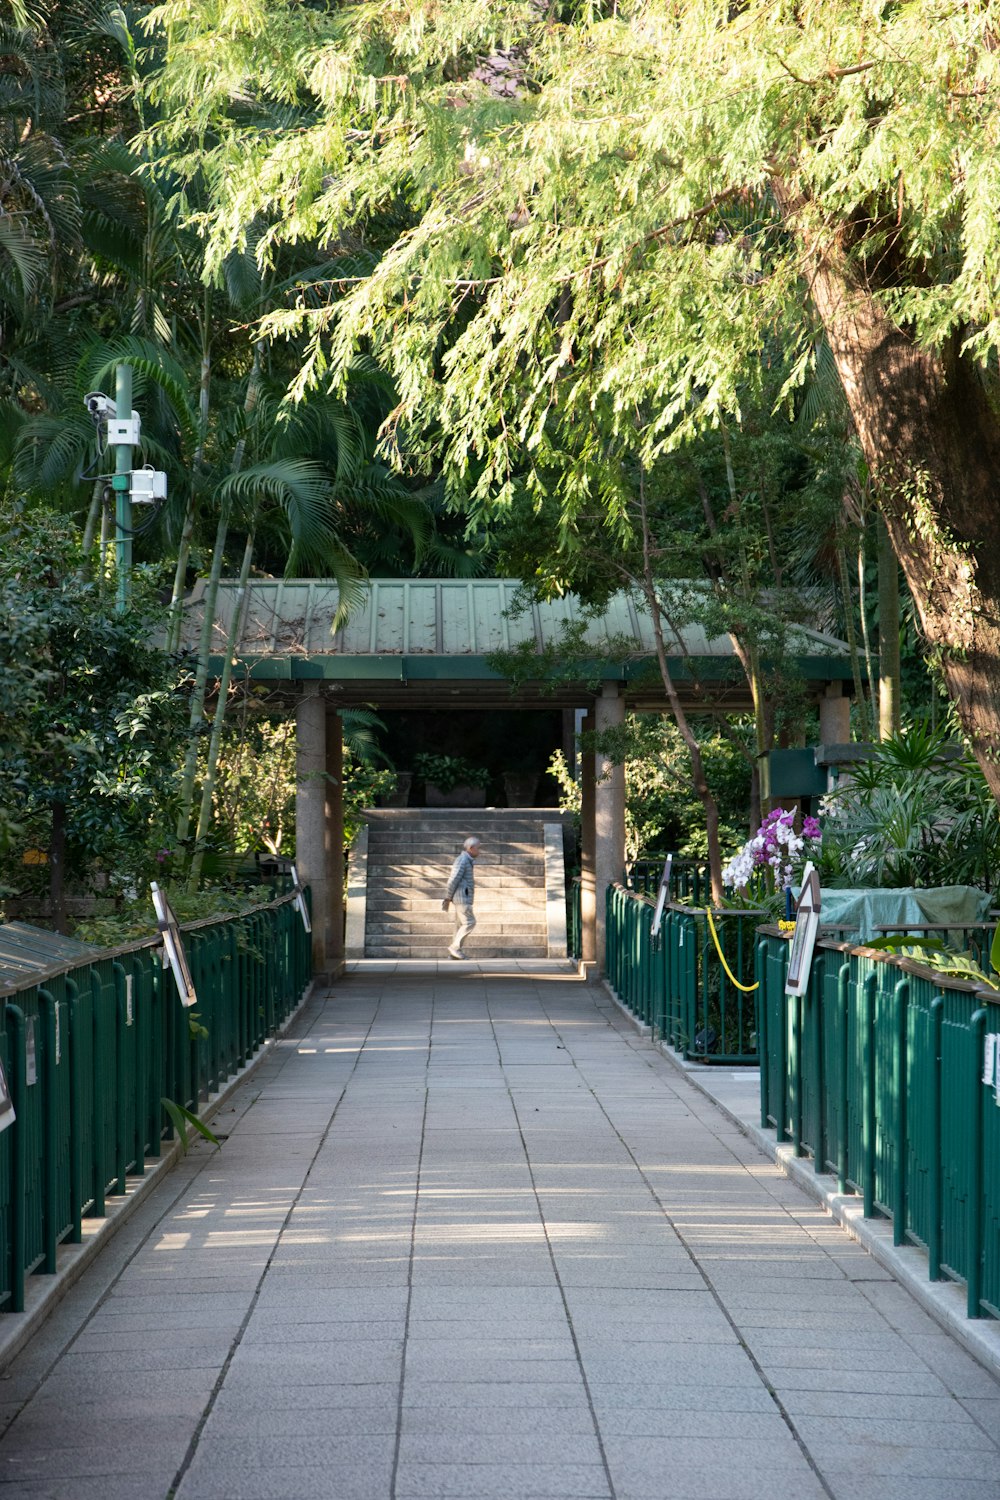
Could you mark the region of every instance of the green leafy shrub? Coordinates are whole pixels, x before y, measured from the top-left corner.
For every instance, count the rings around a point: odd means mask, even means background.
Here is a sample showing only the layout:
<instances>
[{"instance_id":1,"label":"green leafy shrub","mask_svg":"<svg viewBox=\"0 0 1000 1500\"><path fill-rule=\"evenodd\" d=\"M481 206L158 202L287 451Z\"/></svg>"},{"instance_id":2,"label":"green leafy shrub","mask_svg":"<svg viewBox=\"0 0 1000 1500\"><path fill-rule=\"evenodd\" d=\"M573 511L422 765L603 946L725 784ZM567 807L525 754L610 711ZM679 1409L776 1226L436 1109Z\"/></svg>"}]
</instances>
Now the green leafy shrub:
<instances>
[{"instance_id":1,"label":"green leafy shrub","mask_svg":"<svg viewBox=\"0 0 1000 1500\"><path fill-rule=\"evenodd\" d=\"M892 887L967 884L994 892L1000 883L1000 812L979 765L963 747L955 747L946 731L920 723L876 746L871 759L858 765L850 780L826 798L822 807L824 840L821 874L825 884Z\"/></svg>"},{"instance_id":2,"label":"green leafy shrub","mask_svg":"<svg viewBox=\"0 0 1000 1500\"><path fill-rule=\"evenodd\" d=\"M486 788L490 781L490 773L485 767L477 765L462 757L425 753L414 757L414 771L426 783L432 783L445 793L459 786Z\"/></svg>"}]
</instances>

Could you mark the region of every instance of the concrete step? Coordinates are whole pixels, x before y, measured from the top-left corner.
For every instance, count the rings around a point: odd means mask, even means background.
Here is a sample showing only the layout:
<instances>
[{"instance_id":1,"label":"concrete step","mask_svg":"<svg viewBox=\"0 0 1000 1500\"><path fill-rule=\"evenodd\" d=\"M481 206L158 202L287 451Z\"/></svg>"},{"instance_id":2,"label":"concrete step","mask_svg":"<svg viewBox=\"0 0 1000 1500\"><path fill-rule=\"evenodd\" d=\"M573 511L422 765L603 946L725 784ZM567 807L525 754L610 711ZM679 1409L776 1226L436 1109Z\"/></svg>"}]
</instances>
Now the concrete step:
<instances>
[{"instance_id":1,"label":"concrete step","mask_svg":"<svg viewBox=\"0 0 1000 1500\"><path fill-rule=\"evenodd\" d=\"M403 833L387 830L369 830L369 847L374 849L423 850L433 851L436 855L457 854L463 846L464 838L457 835L444 837L436 833ZM505 833L492 839L480 831L483 848L482 858L489 858L494 851L502 849L527 850L537 846L541 839L544 825L538 823L536 827L519 831L514 837Z\"/></svg>"},{"instance_id":2,"label":"concrete step","mask_svg":"<svg viewBox=\"0 0 1000 1500\"><path fill-rule=\"evenodd\" d=\"M440 927L447 922L454 921L454 912L450 909L443 913L439 905L426 910L413 910L405 906L381 906L367 909L367 922L382 922L394 927ZM547 923L547 913L543 906L474 906L475 919L479 922L525 922L530 927L544 927Z\"/></svg>"},{"instance_id":3,"label":"concrete step","mask_svg":"<svg viewBox=\"0 0 1000 1500\"><path fill-rule=\"evenodd\" d=\"M390 847L373 851L369 845L368 858L369 866L405 869L412 872L449 872L454 862L454 851L437 857L422 849L410 851ZM477 873L495 870L528 869L540 866L544 858L542 839L527 852L502 849L481 857L476 864Z\"/></svg>"},{"instance_id":4,"label":"concrete step","mask_svg":"<svg viewBox=\"0 0 1000 1500\"><path fill-rule=\"evenodd\" d=\"M403 828L424 828L446 832L465 823L477 822L498 829L539 822L572 822L571 815L562 813L558 808L543 807L516 809L491 807L475 808L404 808L365 809L364 818L372 829L388 826Z\"/></svg>"},{"instance_id":5,"label":"concrete step","mask_svg":"<svg viewBox=\"0 0 1000 1500\"><path fill-rule=\"evenodd\" d=\"M548 919L544 841L544 824L564 821L556 810L485 811L465 809L383 809L368 818L364 950L369 957L442 958L455 933L454 913L441 911L441 902L454 860L465 837L474 832L483 840L483 853L476 866L475 914L478 922L467 944L471 957L548 957Z\"/></svg>"},{"instance_id":6,"label":"concrete step","mask_svg":"<svg viewBox=\"0 0 1000 1500\"><path fill-rule=\"evenodd\" d=\"M437 865L426 862L381 859L376 860L368 859L369 879L377 875L383 882L404 885L422 884L429 887L448 883L453 863L448 862ZM540 855L534 859L519 859L476 867L474 878L476 887L492 884L508 884L519 879L536 881L544 879L544 858Z\"/></svg>"},{"instance_id":7,"label":"concrete step","mask_svg":"<svg viewBox=\"0 0 1000 1500\"><path fill-rule=\"evenodd\" d=\"M414 913L429 913L440 909L443 898L443 886L430 894L409 890L391 890L374 884L369 887L368 910L403 910ZM477 913L489 910L503 910L544 911L547 905L543 888L527 888L518 886L503 890L477 888L474 903Z\"/></svg>"},{"instance_id":8,"label":"concrete step","mask_svg":"<svg viewBox=\"0 0 1000 1500\"><path fill-rule=\"evenodd\" d=\"M464 947L470 959L505 958L544 958L549 956L547 946L522 944L501 947L490 944L477 945L474 936L468 939ZM390 949L366 944L365 958L402 959L442 959L447 957L447 945L439 944Z\"/></svg>"},{"instance_id":9,"label":"concrete step","mask_svg":"<svg viewBox=\"0 0 1000 1500\"><path fill-rule=\"evenodd\" d=\"M450 939L455 929L454 923L448 922L439 926L422 925L418 928L402 924L396 925L379 922L368 922L366 926L366 941L394 941L405 942L438 940L443 937ZM475 932L481 937L521 939L528 941L547 942L547 929L543 924L501 923L485 923L477 921Z\"/></svg>"}]
</instances>

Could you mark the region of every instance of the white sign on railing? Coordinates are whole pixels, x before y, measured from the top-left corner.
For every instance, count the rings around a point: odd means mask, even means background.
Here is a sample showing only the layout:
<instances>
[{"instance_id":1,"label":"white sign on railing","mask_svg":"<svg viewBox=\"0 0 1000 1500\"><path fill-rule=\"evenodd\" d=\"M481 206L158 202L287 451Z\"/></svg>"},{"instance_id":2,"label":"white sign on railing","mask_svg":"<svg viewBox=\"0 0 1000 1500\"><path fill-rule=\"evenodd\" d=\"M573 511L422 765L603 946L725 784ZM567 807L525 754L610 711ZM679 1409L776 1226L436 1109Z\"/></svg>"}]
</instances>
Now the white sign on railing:
<instances>
[{"instance_id":1,"label":"white sign on railing","mask_svg":"<svg viewBox=\"0 0 1000 1500\"><path fill-rule=\"evenodd\" d=\"M654 940L658 938L666 902L669 896L670 880L672 865L673 855L669 853L666 857L663 871L658 891L657 900L651 926L651 935Z\"/></svg>"},{"instance_id":2,"label":"white sign on railing","mask_svg":"<svg viewBox=\"0 0 1000 1500\"><path fill-rule=\"evenodd\" d=\"M16 1117L8 1083L2 1061L0 1061L0 1133L14 1123Z\"/></svg>"},{"instance_id":3,"label":"white sign on railing","mask_svg":"<svg viewBox=\"0 0 1000 1500\"><path fill-rule=\"evenodd\" d=\"M808 986L814 948L820 922L820 888L819 877L811 862L807 862L803 874L802 887L796 907L795 929L792 940L784 992L798 997L805 994Z\"/></svg>"},{"instance_id":4,"label":"white sign on railing","mask_svg":"<svg viewBox=\"0 0 1000 1500\"><path fill-rule=\"evenodd\" d=\"M157 917L157 924L162 936L164 948L175 982L182 1005L189 1008L197 1003L197 997L188 965L178 924L165 894L154 880L151 884L152 897Z\"/></svg>"},{"instance_id":5,"label":"white sign on railing","mask_svg":"<svg viewBox=\"0 0 1000 1500\"><path fill-rule=\"evenodd\" d=\"M311 922L302 884L299 878L296 865L291 863L291 872L294 888L294 903L302 921L306 933L312 933Z\"/></svg>"}]
</instances>

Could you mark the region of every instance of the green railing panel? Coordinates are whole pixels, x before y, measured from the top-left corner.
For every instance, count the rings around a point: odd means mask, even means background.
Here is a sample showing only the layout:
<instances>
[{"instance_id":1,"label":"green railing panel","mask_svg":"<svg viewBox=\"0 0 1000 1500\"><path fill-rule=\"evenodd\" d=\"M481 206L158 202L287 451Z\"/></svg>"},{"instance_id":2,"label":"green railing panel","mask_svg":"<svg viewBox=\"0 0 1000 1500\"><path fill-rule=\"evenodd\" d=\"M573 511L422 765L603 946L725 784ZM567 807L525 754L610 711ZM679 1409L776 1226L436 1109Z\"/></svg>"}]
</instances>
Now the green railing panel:
<instances>
[{"instance_id":1,"label":"green railing panel","mask_svg":"<svg viewBox=\"0 0 1000 1500\"><path fill-rule=\"evenodd\" d=\"M44 1038L42 1087L44 1092L45 1124L45 1158L44 1271L55 1271L57 1245L72 1234L74 1227L71 1156L72 1128L72 1096L68 1038L68 1006L65 996L65 976L59 975L38 991Z\"/></svg>"},{"instance_id":2,"label":"green railing panel","mask_svg":"<svg viewBox=\"0 0 1000 1500\"><path fill-rule=\"evenodd\" d=\"M12 1197L13 1175L13 1131L9 1128L0 1134L0 1310L11 1310L13 1295L13 1202ZM0 1006L0 1056L9 1085L11 1074L9 1040L6 1026L5 1007Z\"/></svg>"},{"instance_id":3,"label":"green railing panel","mask_svg":"<svg viewBox=\"0 0 1000 1500\"><path fill-rule=\"evenodd\" d=\"M567 893L567 928L569 956L578 961L582 959L581 883L580 877L575 877L570 882Z\"/></svg>"},{"instance_id":4,"label":"green railing panel","mask_svg":"<svg viewBox=\"0 0 1000 1500\"><path fill-rule=\"evenodd\" d=\"M45 1259L45 1188L46 1116L43 1082L46 1058L38 989L32 985L19 991L16 1002L8 1000L6 1005L9 1042L11 1092L17 1117L17 1142L13 1199L20 1248L22 1274L29 1274Z\"/></svg>"},{"instance_id":5,"label":"green railing panel","mask_svg":"<svg viewBox=\"0 0 1000 1500\"><path fill-rule=\"evenodd\" d=\"M968 1241L968 1221L974 1187L972 1142L976 1117L976 1088L958 1089L948 1086L948 1079L964 1076L971 1084L981 1071L981 1055L970 1032L969 1020L972 1007L964 994L946 993L942 1019L941 1056L942 1080L942 1233L941 1242L942 1268L947 1275L967 1280L971 1256Z\"/></svg>"},{"instance_id":6,"label":"green railing panel","mask_svg":"<svg viewBox=\"0 0 1000 1500\"><path fill-rule=\"evenodd\" d=\"M195 924L185 930L185 941L198 996L198 1024L208 1035L192 1035L189 1013L181 1007L170 971L162 969L159 939L151 939L68 967L47 978L44 984L5 991L0 1009L0 1047L16 1110L16 1121L0 1135L0 1309L22 1311L26 1275L55 1270L58 1243L81 1238L83 1216L104 1214L107 1197L126 1192L128 1175L142 1173L147 1156L157 1156L170 1129L161 1101L165 1096L194 1108L237 1070L289 1014L310 981L311 944L289 895L270 906L239 917Z\"/></svg>"},{"instance_id":7,"label":"green railing panel","mask_svg":"<svg viewBox=\"0 0 1000 1500\"><path fill-rule=\"evenodd\" d=\"M610 983L623 1004L689 1059L733 1064L757 1062L756 927L760 914L726 910L713 914L720 946L731 972L747 990L732 982L718 954L705 912L673 903L667 910L656 941L651 934L654 900L614 884L606 891L606 970Z\"/></svg>"},{"instance_id":8,"label":"green railing panel","mask_svg":"<svg viewBox=\"0 0 1000 1500\"><path fill-rule=\"evenodd\" d=\"M761 1119L838 1180L838 1190L862 1195L865 1214L890 1218L896 1244L910 1242L926 1248L930 1279L947 1276L966 1282L969 1316L1000 1315L1000 1115L993 1086L982 1083L984 1037L1000 1030L1000 999L995 992L944 978L907 961L823 939L818 943L807 994L797 1001L783 994L787 937L768 930L759 938L764 989L761 999Z\"/></svg>"}]
</instances>

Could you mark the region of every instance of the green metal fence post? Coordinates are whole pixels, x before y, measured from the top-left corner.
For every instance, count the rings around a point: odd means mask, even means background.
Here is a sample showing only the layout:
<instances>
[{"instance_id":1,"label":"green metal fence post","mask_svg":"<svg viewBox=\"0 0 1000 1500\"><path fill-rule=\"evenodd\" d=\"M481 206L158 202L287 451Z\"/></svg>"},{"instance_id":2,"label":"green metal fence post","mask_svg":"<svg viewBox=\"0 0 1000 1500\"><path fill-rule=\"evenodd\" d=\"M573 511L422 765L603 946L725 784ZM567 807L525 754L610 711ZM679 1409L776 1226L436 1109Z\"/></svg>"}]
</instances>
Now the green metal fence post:
<instances>
[{"instance_id":1,"label":"green metal fence post","mask_svg":"<svg viewBox=\"0 0 1000 1500\"><path fill-rule=\"evenodd\" d=\"M790 1037L790 1072L794 1094L791 1103L791 1127L793 1151L796 1157L803 1155L802 1142L803 1110L803 998L798 994L786 995L786 1013L788 1017Z\"/></svg>"},{"instance_id":2,"label":"green metal fence post","mask_svg":"<svg viewBox=\"0 0 1000 1500\"><path fill-rule=\"evenodd\" d=\"M71 1237L72 1243L82 1243L82 1215L83 1197L82 1146L83 1142L82 1111L83 1092L81 1070L81 1048L78 1042L78 1032L82 1023L81 1002L78 986L74 980L67 978L66 985L68 1013L69 1018L67 1044L69 1051L70 1083L70 1193L72 1222Z\"/></svg>"},{"instance_id":3,"label":"green metal fence post","mask_svg":"<svg viewBox=\"0 0 1000 1500\"><path fill-rule=\"evenodd\" d=\"M127 974L123 965L116 960L112 966L115 977L115 1004L114 1017L116 1040L115 1161L114 1159L115 1189L118 1195L124 1195L126 1191L127 1163L128 1149L126 1137L127 1096L128 1089L126 1047Z\"/></svg>"},{"instance_id":4,"label":"green metal fence post","mask_svg":"<svg viewBox=\"0 0 1000 1500\"><path fill-rule=\"evenodd\" d=\"M25 1013L19 1006L7 1001L5 1011L10 1027L11 1044L9 1053L11 1097L15 1113L15 1121L10 1128L13 1134L10 1214L12 1251L11 1308L14 1312L24 1312L26 1239L25 1204L26 1191L25 1132L24 1128L26 1087L25 1078Z\"/></svg>"},{"instance_id":5,"label":"green metal fence post","mask_svg":"<svg viewBox=\"0 0 1000 1500\"><path fill-rule=\"evenodd\" d=\"M57 1116L58 1094L56 1047L57 1003L48 988L39 987L38 994L44 1025L43 1111L44 1115L44 1249L43 1271L49 1274L55 1274L58 1236L57 1213Z\"/></svg>"},{"instance_id":6,"label":"green metal fence post","mask_svg":"<svg viewBox=\"0 0 1000 1500\"><path fill-rule=\"evenodd\" d=\"M814 1165L817 1172L825 1172L827 1163L825 1093L825 1057L823 1020L827 970L829 955L821 950L816 955L815 967L804 1003L813 1041L811 1048L814 1086L815 1116L812 1128L808 1132L812 1140Z\"/></svg>"},{"instance_id":7,"label":"green metal fence post","mask_svg":"<svg viewBox=\"0 0 1000 1500\"><path fill-rule=\"evenodd\" d=\"M781 1097L775 1110L776 1141L787 1142L790 1111L788 1012L785 985L788 963L788 945L786 941L781 954L778 990L775 1009L778 1025L779 1068L778 1075L781 1087Z\"/></svg>"},{"instance_id":8,"label":"green metal fence post","mask_svg":"<svg viewBox=\"0 0 1000 1500\"><path fill-rule=\"evenodd\" d=\"M908 1142L907 1133L908 1044L908 1011L910 992L909 981L903 980L896 984L894 994L896 1010L896 1048L894 1060L897 1111L895 1132L896 1144L896 1179L893 1209L893 1244L898 1247L904 1243L906 1234Z\"/></svg>"},{"instance_id":9,"label":"green metal fence post","mask_svg":"<svg viewBox=\"0 0 1000 1500\"><path fill-rule=\"evenodd\" d=\"M942 1240L942 1176L943 1172L942 1127L942 1032L944 997L939 995L930 1003L933 1061L932 1084L930 1106L932 1159L929 1165L929 1224L928 1245L929 1279L935 1281L941 1280Z\"/></svg>"},{"instance_id":10,"label":"green metal fence post","mask_svg":"<svg viewBox=\"0 0 1000 1500\"><path fill-rule=\"evenodd\" d=\"M981 1298L983 1251L983 1167L984 1087L981 1081L981 1070L988 1016L986 1008L980 1008L971 1017L969 1027L972 1039L971 1059L972 1063L970 1082L973 1090L970 1153L969 1195L967 1207L967 1317L978 1320L982 1315Z\"/></svg>"},{"instance_id":11,"label":"green metal fence post","mask_svg":"<svg viewBox=\"0 0 1000 1500\"><path fill-rule=\"evenodd\" d=\"M133 962L133 986L138 991L134 999L135 1055L136 1059L135 1076L135 1116L134 1171L139 1176L144 1176L148 1118L148 1088L150 1065L150 973L147 961L137 958Z\"/></svg>"},{"instance_id":12,"label":"green metal fence post","mask_svg":"<svg viewBox=\"0 0 1000 1500\"><path fill-rule=\"evenodd\" d=\"M848 961L841 965L838 974L839 1054L839 1074L837 1164L838 1192L845 1195L848 1190L849 1164L849 1025L851 966Z\"/></svg>"},{"instance_id":13,"label":"green metal fence post","mask_svg":"<svg viewBox=\"0 0 1000 1500\"><path fill-rule=\"evenodd\" d=\"M766 1129L770 1122L770 1062L768 1046L768 985L770 970L767 939L761 938L757 944L755 971L759 984L757 992L757 1039L760 1062L760 1123L762 1129Z\"/></svg>"},{"instance_id":14,"label":"green metal fence post","mask_svg":"<svg viewBox=\"0 0 1000 1500\"><path fill-rule=\"evenodd\" d=\"M863 1175L864 1217L871 1217L875 1214L876 1168L876 1130L877 1126L875 1020L875 1005L878 980L873 973L866 977L863 987L864 1004L863 1009L863 1097L862 1164Z\"/></svg>"},{"instance_id":15,"label":"green metal fence post","mask_svg":"<svg viewBox=\"0 0 1000 1500\"><path fill-rule=\"evenodd\" d=\"M110 1173L106 1150L105 1112L110 1094L107 1079L107 1040L99 976L91 969L94 1077L94 1134L93 1147L95 1168L93 1206L94 1216L103 1217L106 1211L105 1195Z\"/></svg>"}]
</instances>

